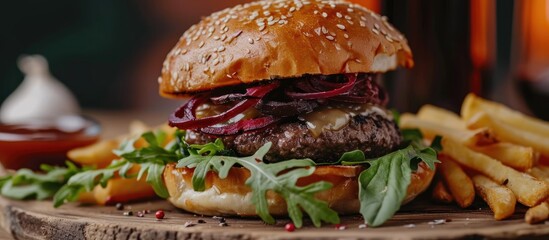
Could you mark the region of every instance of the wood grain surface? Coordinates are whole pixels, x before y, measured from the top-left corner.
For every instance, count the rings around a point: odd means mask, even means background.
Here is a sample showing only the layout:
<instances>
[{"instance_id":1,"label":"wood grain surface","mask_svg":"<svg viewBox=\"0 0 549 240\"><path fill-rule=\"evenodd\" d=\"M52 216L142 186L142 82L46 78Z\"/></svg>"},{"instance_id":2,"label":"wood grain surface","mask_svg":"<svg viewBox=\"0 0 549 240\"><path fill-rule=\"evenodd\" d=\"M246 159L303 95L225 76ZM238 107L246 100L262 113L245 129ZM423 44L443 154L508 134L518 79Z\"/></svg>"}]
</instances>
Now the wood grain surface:
<instances>
[{"instance_id":1,"label":"wood grain surface","mask_svg":"<svg viewBox=\"0 0 549 240\"><path fill-rule=\"evenodd\" d=\"M266 225L258 219L226 218L227 227L219 226L219 220L206 216L199 216L178 210L165 201L157 200L126 205L127 210L132 209L134 216L124 216L122 211L117 210L112 206L86 206L75 204L69 204L55 210L50 201L32 201L28 202L14 201L0 198L1 213L0 218L0 225L18 239L358 239L499 239L508 238L537 239L549 239L549 224L528 225L523 221L524 207L519 207L517 212L511 219L503 221L493 221L491 211L482 203L478 203L472 208L463 210L451 205L439 205L431 203L426 199L416 201L405 207L391 220L380 228L358 228L363 221L360 216L345 216L341 219L345 230L338 230L332 225L316 228L306 221L305 227L292 232L286 232L283 227L290 220L278 219L277 225ZM153 213L158 209L165 209L166 219L156 220ZM137 217L135 212L148 209L153 211L143 217ZM444 219L448 222L437 225L433 222ZM189 228L184 225L188 222L197 224ZM198 223L199 218L207 223Z\"/></svg>"}]
</instances>

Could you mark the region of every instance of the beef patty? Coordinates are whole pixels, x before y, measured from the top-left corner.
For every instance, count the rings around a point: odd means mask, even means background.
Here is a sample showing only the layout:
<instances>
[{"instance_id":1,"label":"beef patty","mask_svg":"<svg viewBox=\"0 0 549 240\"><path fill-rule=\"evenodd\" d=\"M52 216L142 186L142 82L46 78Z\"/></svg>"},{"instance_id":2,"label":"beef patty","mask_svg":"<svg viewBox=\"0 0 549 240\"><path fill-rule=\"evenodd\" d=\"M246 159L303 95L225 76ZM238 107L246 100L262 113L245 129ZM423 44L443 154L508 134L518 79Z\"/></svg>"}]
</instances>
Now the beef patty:
<instances>
[{"instance_id":1,"label":"beef patty","mask_svg":"<svg viewBox=\"0 0 549 240\"><path fill-rule=\"evenodd\" d=\"M354 116L345 127L335 131L325 130L319 137L314 137L310 132L304 122L299 121L281 124L264 130L244 133L238 135L221 137L227 149L231 149L241 156L248 156L252 155L267 142L272 142L272 146L264 160L268 162L277 162L285 160L300 158L309 158L318 163L334 162L338 160L343 153L357 149L362 150L367 158L373 158L382 156L395 150L401 142L401 137L397 124L378 113L372 113L365 116L359 115ZM191 144L204 144L215 139L199 133L187 131L186 141Z\"/></svg>"}]
</instances>

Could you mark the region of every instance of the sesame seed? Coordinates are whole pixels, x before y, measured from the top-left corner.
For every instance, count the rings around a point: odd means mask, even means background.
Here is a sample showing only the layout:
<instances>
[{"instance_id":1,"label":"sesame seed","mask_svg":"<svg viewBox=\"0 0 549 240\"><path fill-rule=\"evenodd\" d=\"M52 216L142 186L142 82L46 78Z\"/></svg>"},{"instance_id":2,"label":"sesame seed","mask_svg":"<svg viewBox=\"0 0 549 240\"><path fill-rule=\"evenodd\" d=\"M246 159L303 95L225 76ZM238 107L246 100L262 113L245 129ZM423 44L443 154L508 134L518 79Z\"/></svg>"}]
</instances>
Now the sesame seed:
<instances>
[{"instance_id":1,"label":"sesame seed","mask_svg":"<svg viewBox=\"0 0 549 240\"><path fill-rule=\"evenodd\" d=\"M345 33L344 36L344 38L348 39L349 37L349 35Z\"/></svg>"},{"instance_id":2,"label":"sesame seed","mask_svg":"<svg viewBox=\"0 0 549 240\"><path fill-rule=\"evenodd\" d=\"M215 59L212 64L215 66L216 65L219 63L219 59Z\"/></svg>"},{"instance_id":3,"label":"sesame seed","mask_svg":"<svg viewBox=\"0 0 549 240\"><path fill-rule=\"evenodd\" d=\"M351 25L354 25L353 21L349 20L346 21Z\"/></svg>"},{"instance_id":4,"label":"sesame seed","mask_svg":"<svg viewBox=\"0 0 549 240\"><path fill-rule=\"evenodd\" d=\"M255 43L253 42L255 41L251 38L248 38L248 42L251 44Z\"/></svg>"},{"instance_id":5,"label":"sesame seed","mask_svg":"<svg viewBox=\"0 0 549 240\"><path fill-rule=\"evenodd\" d=\"M245 49L248 51L246 51L248 54L252 52L251 51L250 49Z\"/></svg>"},{"instance_id":6,"label":"sesame seed","mask_svg":"<svg viewBox=\"0 0 549 240\"><path fill-rule=\"evenodd\" d=\"M315 33L319 36L321 35L321 28L319 27L315 29L314 28Z\"/></svg>"},{"instance_id":7,"label":"sesame seed","mask_svg":"<svg viewBox=\"0 0 549 240\"><path fill-rule=\"evenodd\" d=\"M361 63L363 62L359 59L355 59L355 62L360 63Z\"/></svg>"},{"instance_id":8,"label":"sesame seed","mask_svg":"<svg viewBox=\"0 0 549 240\"><path fill-rule=\"evenodd\" d=\"M332 41L333 40L335 39L333 36L329 35L325 37L327 38L327 39Z\"/></svg>"},{"instance_id":9,"label":"sesame seed","mask_svg":"<svg viewBox=\"0 0 549 240\"><path fill-rule=\"evenodd\" d=\"M269 16L272 14L268 11L264 11L263 13L265 16Z\"/></svg>"},{"instance_id":10,"label":"sesame seed","mask_svg":"<svg viewBox=\"0 0 549 240\"><path fill-rule=\"evenodd\" d=\"M381 29L381 32L383 35L387 35L387 32L385 30Z\"/></svg>"},{"instance_id":11,"label":"sesame seed","mask_svg":"<svg viewBox=\"0 0 549 240\"><path fill-rule=\"evenodd\" d=\"M289 10L289 12L293 12L297 9L295 7L291 7Z\"/></svg>"},{"instance_id":12,"label":"sesame seed","mask_svg":"<svg viewBox=\"0 0 549 240\"><path fill-rule=\"evenodd\" d=\"M232 78L233 77L229 74L226 74L227 79L228 78Z\"/></svg>"},{"instance_id":13,"label":"sesame seed","mask_svg":"<svg viewBox=\"0 0 549 240\"><path fill-rule=\"evenodd\" d=\"M389 42L393 42L393 39L389 36L388 35L384 37L386 37L386 38Z\"/></svg>"},{"instance_id":14,"label":"sesame seed","mask_svg":"<svg viewBox=\"0 0 549 240\"><path fill-rule=\"evenodd\" d=\"M221 38L221 41L224 41L227 37L227 35L223 34Z\"/></svg>"},{"instance_id":15,"label":"sesame seed","mask_svg":"<svg viewBox=\"0 0 549 240\"><path fill-rule=\"evenodd\" d=\"M181 53L184 54L188 53L187 52L187 49L183 49Z\"/></svg>"},{"instance_id":16,"label":"sesame seed","mask_svg":"<svg viewBox=\"0 0 549 240\"><path fill-rule=\"evenodd\" d=\"M199 48L202 48L204 45L205 44L204 41L201 41L199 44Z\"/></svg>"},{"instance_id":17,"label":"sesame seed","mask_svg":"<svg viewBox=\"0 0 549 240\"><path fill-rule=\"evenodd\" d=\"M209 71L209 67L207 67L203 69L204 74L205 73Z\"/></svg>"},{"instance_id":18,"label":"sesame seed","mask_svg":"<svg viewBox=\"0 0 549 240\"><path fill-rule=\"evenodd\" d=\"M317 13L318 15L318 10L315 10L313 13L316 15Z\"/></svg>"},{"instance_id":19,"label":"sesame seed","mask_svg":"<svg viewBox=\"0 0 549 240\"><path fill-rule=\"evenodd\" d=\"M374 23L374 28L376 29L380 29L380 26L376 23Z\"/></svg>"},{"instance_id":20,"label":"sesame seed","mask_svg":"<svg viewBox=\"0 0 549 240\"><path fill-rule=\"evenodd\" d=\"M216 40L220 40L220 37L218 36L214 36L213 39Z\"/></svg>"},{"instance_id":21,"label":"sesame seed","mask_svg":"<svg viewBox=\"0 0 549 240\"><path fill-rule=\"evenodd\" d=\"M349 12L353 12L354 10L352 8L348 8L347 11Z\"/></svg>"},{"instance_id":22,"label":"sesame seed","mask_svg":"<svg viewBox=\"0 0 549 240\"><path fill-rule=\"evenodd\" d=\"M185 63L185 67L184 65L185 71L189 71L190 70L190 66L189 63Z\"/></svg>"},{"instance_id":23,"label":"sesame seed","mask_svg":"<svg viewBox=\"0 0 549 240\"><path fill-rule=\"evenodd\" d=\"M339 29L344 30L346 29L344 25L340 24L335 25L339 28Z\"/></svg>"},{"instance_id":24,"label":"sesame seed","mask_svg":"<svg viewBox=\"0 0 549 240\"><path fill-rule=\"evenodd\" d=\"M326 18L328 16L326 12L324 12L320 15L322 15L322 17Z\"/></svg>"},{"instance_id":25,"label":"sesame seed","mask_svg":"<svg viewBox=\"0 0 549 240\"><path fill-rule=\"evenodd\" d=\"M321 28L323 34L327 34L328 32L328 31L323 25Z\"/></svg>"},{"instance_id":26,"label":"sesame seed","mask_svg":"<svg viewBox=\"0 0 549 240\"><path fill-rule=\"evenodd\" d=\"M261 25L259 28L259 31L263 31L266 27L265 25Z\"/></svg>"},{"instance_id":27,"label":"sesame seed","mask_svg":"<svg viewBox=\"0 0 549 240\"><path fill-rule=\"evenodd\" d=\"M220 46L217 50L219 52L221 52L225 50L225 47L224 46Z\"/></svg>"},{"instance_id":28,"label":"sesame seed","mask_svg":"<svg viewBox=\"0 0 549 240\"><path fill-rule=\"evenodd\" d=\"M368 21L367 20L365 16L360 16L360 19L364 21Z\"/></svg>"},{"instance_id":29,"label":"sesame seed","mask_svg":"<svg viewBox=\"0 0 549 240\"><path fill-rule=\"evenodd\" d=\"M341 13L337 12L336 15L338 18L342 18L343 16Z\"/></svg>"},{"instance_id":30,"label":"sesame seed","mask_svg":"<svg viewBox=\"0 0 549 240\"><path fill-rule=\"evenodd\" d=\"M335 37L336 35L336 33L332 32L330 32L330 35Z\"/></svg>"},{"instance_id":31,"label":"sesame seed","mask_svg":"<svg viewBox=\"0 0 549 240\"><path fill-rule=\"evenodd\" d=\"M388 17L387 16L383 16L380 18L384 21L387 21L388 19Z\"/></svg>"},{"instance_id":32,"label":"sesame seed","mask_svg":"<svg viewBox=\"0 0 549 240\"><path fill-rule=\"evenodd\" d=\"M362 27L366 27L366 23L363 21L359 21L360 26Z\"/></svg>"},{"instance_id":33,"label":"sesame seed","mask_svg":"<svg viewBox=\"0 0 549 240\"><path fill-rule=\"evenodd\" d=\"M371 30L371 31L378 35L380 34L379 30L378 30L374 28L372 29Z\"/></svg>"},{"instance_id":34,"label":"sesame seed","mask_svg":"<svg viewBox=\"0 0 549 240\"><path fill-rule=\"evenodd\" d=\"M345 15L344 18L347 20L351 20L352 19L349 15Z\"/></svg>"}]
</instances>

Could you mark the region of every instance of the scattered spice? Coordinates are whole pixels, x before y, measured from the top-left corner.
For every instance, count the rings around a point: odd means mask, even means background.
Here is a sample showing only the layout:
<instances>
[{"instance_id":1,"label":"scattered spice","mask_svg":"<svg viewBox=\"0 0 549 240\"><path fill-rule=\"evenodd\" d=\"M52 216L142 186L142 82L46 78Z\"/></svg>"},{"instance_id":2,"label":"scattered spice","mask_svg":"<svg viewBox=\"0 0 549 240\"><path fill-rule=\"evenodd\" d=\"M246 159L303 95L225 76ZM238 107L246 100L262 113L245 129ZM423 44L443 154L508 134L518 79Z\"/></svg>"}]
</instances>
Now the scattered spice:
<instances>
[{"instance_id":1,"label":"scattered spice","mask_svg":"<svg viewBox=\"0 0 549 240\"><path fill-rule=\"evenodd\" d=\"M138 211L136 215L138 217L144 217L144 213L142 211Z\"/></svg>"},{"instance_id":2,"label":"scattered spice","mask_svg":"<svg viewBox=\"0 0 549 240\"><path fill-rule=\"evenodd\" d=\"M143 211L145 213L143 214L147 214L151 213L151 210L147 209Z\"/></svg>"},{"instance_id":3,"label":"scattered spice","mask_svg":"<svg viewBox=\"0 0 549 240\"><path fill-rule=\"evenodd\" d=\"M288 232L292 232L295 231L295 225L292 223L287 223L285 226L285 230Z\"/></svg>"},{"instance_id":4,"label":"scattered spice","mask_svg":"<svg viewBox=\"0 0 549 240\"><path fill-rule=\"evenodd\" d=\"M229 226L226 222L222 222L220 223L219 224L220 227L225 227Z\"/></svg>"},{"instance_id":5,"label":"scattered spice","mask_svg":"<svg viewBox=\"0 0 549 240\"><path fill-rule=\"evenodd\" d=\"M361 224L357 227L360 229L362 229L367 228L367 224Z\"/></svg>"},{"instance_id":6,"label":"scattered spice","mask_svg":"<svg viewBox=\"0 0 549 240\"><path fill-rule=\"evenodd\" d=\"M155 217L160 220L161 218L162 220L165 216L165 214L163 210L159 210L155 213Z\"/></svg>"},{"instance_id":7,"label":"scattered spice","mask_svg":"<svg viewBox=\"0 0 549 240\"><path fill-rule=\"evenodd\" d=\"M216 219L220 222L218 223L225 223L226 221L227 220L223 217L218 216L214 216L211 218Z\"/></svg>"},{"instance_id":8,"label":"scattered spice","mask_svg":"<svg viewBox=\"0 0 549 240\"><path fill-rule=\"evenodd\" d=\"M446 223L446 219L438 219L428 222L429 225L440 225Z\"/></svg>"},{"instance_id":9,"label":"scattered spice","mask_svg":"<svg viewBox=\"0 0 549 240\"><path fill-rule=\"evenodd\" d=\"M118 210L124 210L124 205L121 203L116 203L115 208Z\"/></svg>"},{"instance_id":10,"label":"scattered spice","mask_svg":"<svg viewBox=\"0 0 549 240\"><path fill-rule=\"evenodd\" d=\"M414 224L406 224L408 225L404 225L403 227L408 228L414 228L417 226Z\"/></svg>"},{"instance_id":11,"label":"scattered spice","mask_svg":"<svg viewBox=\"0 0 549 240\"><path fill-rule=\"evenodd\" d=\"M197 224L192 223L194 222L188 221L182 226L186 228L188 227L192 227L196 225Z\"/></svg>"},{"instance_id":12,"label":"scattered spice","mask_svg":"<svg viewBox=\"0 0 549 240\"><path fill-rule=\"evenodd\" d=\"M132 216L133 214L133 212L131 211L127 211L122 214L125 216Z\"/></svg>"},{"instance_id":13,"label":"scattered spice","mask_svg":"<svg viewBox=\"0 0 549 240\"><path fill-rule=\"evenodd\" d=\"M346 226L344 225L339 226L337 229L340 230L345 230L346 228Z\"/></svg>"},{"instance_id":14,"label":"scattered spice","mask_svg":"<svg viewBox=\"0 0 549 240\"><path fill-rule=\"evenodd\" d=\"M202 219L200 219L196 221L198 222L196 223L202 224L206 223L206 221Z\"/></svg>"}]
</instances>

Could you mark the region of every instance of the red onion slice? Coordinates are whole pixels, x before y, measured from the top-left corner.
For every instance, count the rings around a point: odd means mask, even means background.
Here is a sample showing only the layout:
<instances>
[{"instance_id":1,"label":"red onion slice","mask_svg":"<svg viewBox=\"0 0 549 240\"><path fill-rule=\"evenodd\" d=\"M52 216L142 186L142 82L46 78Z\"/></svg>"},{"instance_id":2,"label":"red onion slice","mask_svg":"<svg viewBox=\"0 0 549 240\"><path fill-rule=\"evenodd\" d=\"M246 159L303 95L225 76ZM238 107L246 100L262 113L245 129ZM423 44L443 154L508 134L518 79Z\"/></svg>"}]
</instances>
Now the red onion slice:
<instances>
[{"instance_id":1,"label":"red onion slice","mask_svg":"<svg viewBox=\"0 0 549 240\"><path fill-rule=\"evenodd\" d=\"M272 116L262 117L253 119L241 120L235 123L220 127L207 127L199 129L203 133L213 135L233 135L242 132L257 130L268 126L280 120L280 118L276 118Z\"/></svg>"},{"instance_id":2,"label":"red onion slice","mask_svg":"<svg viewBox=\"0 0 549 240\"><path fill-rule=\"evenodd\" d=\"M337 88L327 91L309 92L303 93L292 91L287 90L286 93L288 96L294 99L323 99L332 97L344 94L348 92L353 88L355 83L357 79L357 75L355 74L347 74L346 77L348 81L343 85L341 87ZM312 85L312 82L308 83Z\"/></svg>"},{"instance_id":3,"label":"red onion slice","mask_svg":"<svg viewBox=\"0 0 549 240\"><path fill-rule=\"evenodd\" d=\"M226 122L240 113L257 104L261 98L280 85L277 82L266 85L262 85L246 89L246 97L253 97L242 101L233 106L232 108L223 113L216 115L203 118L197 119L195 113L197 107L208 100L209 94L201 95L194 97L174 112L169 119L169 125L181 129L195 129L202 128L214 125L218 123Z\"/></svg>"}]
</instances>

